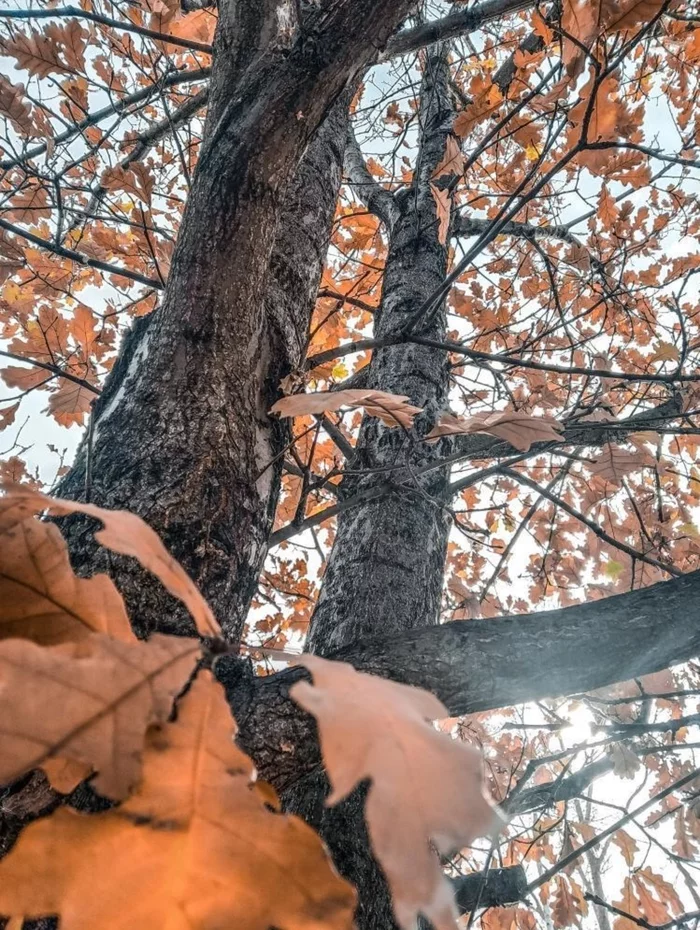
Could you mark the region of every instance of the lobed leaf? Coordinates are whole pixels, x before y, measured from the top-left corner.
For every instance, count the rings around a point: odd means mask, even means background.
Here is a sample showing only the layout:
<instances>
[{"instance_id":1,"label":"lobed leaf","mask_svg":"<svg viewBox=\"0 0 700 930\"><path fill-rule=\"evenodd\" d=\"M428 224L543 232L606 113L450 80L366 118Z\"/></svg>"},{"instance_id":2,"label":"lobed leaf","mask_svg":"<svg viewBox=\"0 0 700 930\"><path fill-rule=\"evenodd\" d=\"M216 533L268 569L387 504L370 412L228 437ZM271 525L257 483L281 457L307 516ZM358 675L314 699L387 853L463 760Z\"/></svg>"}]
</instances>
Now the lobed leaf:
<instances>
[{"instance_id":1,"label":"lobed leaf","mask_svg":"<svg viewBox=\"0 0 700 930\"><path fill-rule=\"evenodd\" d=\"M23 508L25 513L38 513L44 510L63 515L75 513L83 513L102 522L104 528L95 534L95 538L104 546L123 555L135 557L143 567L153 573L170 593L185 604L194 618L197 628L201 635L215 636L220 633L220 628L210 608L193 582L182 567L169 553L156 533L137 515L121 510L110 510L91 504L49 497L26 486L4 486L9 503L4 506Z\"/></svg>"},{"instance_id":2,"label":"lobed leaf","mask_svg":"<svg viewBox=\"0 0 700 930\"><path fill-rule=\"evenodd\" d=\"M298 661L312 672L314 683L300 682L291 687L291 696L318 720L323 758L333 790L326 803L337 804L365 779L372 779L366 805L366 816L372 847L392 891L396 920L402 928L412 928L420 912L439 930L454 930L455 909L451 890L431 843L440 854L448 854L492 830L497 822L496 812L485 794L480 755L473 749L437 731L428 721L449 716L441 702L428 692L355 671L350 665L305 655Z\"/></svg>"},{"instance_id":3,"label":"lobed leaf","mask_svg":"<svg viewBox=\"0 0 700 930\"><path fill-rule=\"evenodd\" d=\"M318 836L298 818L270 812L266 793L255 786L252 763L231 741L234 725L220 687L208 672L201 673L179 705L177 721L149 731L142 780L139 790L120 807L90 817L64 808L27 827L14 848L0 864L0 912L18 918L58 913L62 930L141 930L218 930L232 926L241 930L351 930L355 898L352 888L338 877Z\"/></svg>"},{"instance_id":4,"label":"lobed leaf","mask_svg":"<svg viewBox=\"0 0 700 930\"><path fill-rule=\"evenodd\" d=\"M198 643L194 639L156 635L147 642L120 643L100 634L92 634L88 640L47 648L25 640L5 640L0 646L0 783L6 784L52 759L67 760L97 772L94 785L101 794L118 799L127 795L139 778L144 733L151 724L167 720L174 698L187 680L198 653Z\"/></svg>"}]
</instances>

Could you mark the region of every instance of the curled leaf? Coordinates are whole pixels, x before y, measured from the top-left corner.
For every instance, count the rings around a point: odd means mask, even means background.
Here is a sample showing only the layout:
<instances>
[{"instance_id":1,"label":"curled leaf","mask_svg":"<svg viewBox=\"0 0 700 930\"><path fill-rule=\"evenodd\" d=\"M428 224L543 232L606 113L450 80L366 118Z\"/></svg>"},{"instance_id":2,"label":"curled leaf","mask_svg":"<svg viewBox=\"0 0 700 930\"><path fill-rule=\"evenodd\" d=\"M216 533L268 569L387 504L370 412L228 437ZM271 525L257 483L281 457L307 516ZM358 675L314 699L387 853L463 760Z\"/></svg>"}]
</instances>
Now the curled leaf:
<instances>
[{"instance_id":1,"label":"curled leaf","mask_svg":"<svg viewBox=\"0 0 700 930\"><path fill-rule=\"evenodd\" d=\"M422 408L411 405L407 396L372 390L350 389L344 391L305 393L284 397L277 401L270 410L270 414L276 414L282 417L292 417L324 413L337 410L344 406L353 408L363 407L367 414L378 417L389 427L402 426L407 429L411 428L416 415L422 412Z\"/></svg>"},{"instance_id":2,"label":"curled leaf","mask_svg":"<svg viewBox=\"0 0 700 930\"><path fill-rule=\"evenodd\" d=\"M454 930L455 911L451 888L430 843L442 854L448 854L493 829L498 819L484 789L481 758L475 750L437 731L428 721L449 716L441 703L428 692L355 671L350 665L305 655L298 661L312 672L314 683L300 682L291 687L291 696L318 720L322 752L332 789L327 804L339 803L361 780L372 779L365 810L372 847L387 878L393 897L396 919L402 928L412 928L420 912L439 930Z\"/></svg>"},{"instance_id":3,"label":"curled leaf","mask_svg":"<svg viewBox=\"0 0 700 930\"><path fill-rule=\"evenodd\" d=\"M442 436L461 434L487 433L507 442L520 451L527 452L535 441L561 441L560 431L564 428L555 418L547 415L535 416L519 411L504 411L491 414L479 413L466 418L459 418L451 414L443 414L433 429L427 434L426 439L434 440Z\"/></svg>"},{"instance_id":4,"label":"curled leaf","mask_svg":"<svg viewBox=\"0 0 700 930\"><path fill-rule=\"evenodd\" d=\"M72 570L65 542L55 524L39 521L28 515L24 500L9 495L0 500L0 639L16 638L29 639L44 646L83 639L94 633L105 633L116 639L127 642L135 642L121 596L108 575L99 574L87 579L77 577Z\"/></svg>"},{"instance_id":5,"label":"curled leaf","mask_svg":"<svg viewBox=\"0 0 700 930\"><path fill-rule=\"evenodd\" d=\"M95 537L102 545L120 554L136 558L144 568L153 573L170 593L184 603L194 618L198 632L202 635L214 636L220 634L220 628L210 608L193 582L182 567L169 553L154 530L135 514L120 510L110 510L91 504L49 497L26 486L13 485L3 487L9 502L6 506L23 508L26 513L38 513L45 510L62 515L82 513L103 522L104 528L96 533Z\"/></svg>"}]
</instances>

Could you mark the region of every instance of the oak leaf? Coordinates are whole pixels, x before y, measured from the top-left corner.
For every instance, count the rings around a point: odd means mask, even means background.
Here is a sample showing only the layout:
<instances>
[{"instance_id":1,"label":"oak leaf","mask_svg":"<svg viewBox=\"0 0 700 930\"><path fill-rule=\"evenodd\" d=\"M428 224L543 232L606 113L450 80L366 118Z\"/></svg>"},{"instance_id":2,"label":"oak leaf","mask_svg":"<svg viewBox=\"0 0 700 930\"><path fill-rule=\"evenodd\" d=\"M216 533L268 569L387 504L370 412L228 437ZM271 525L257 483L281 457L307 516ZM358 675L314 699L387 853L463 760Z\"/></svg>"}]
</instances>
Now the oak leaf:
<instances>
[{"instance_id":1,"label":"oak leaf","mask_svg":"<svg viewBox=\"0 0 700 930\"><path fill-rule=\"evenodd\" d=\"M13 84L0 74L0 113L8 118L17 132L30 136L32 130L31 113L29 105L25 98L25 87L21 84Z\"/></svg>"},{"instance_id":2,"label":"oak leaf","mask_svg":"<svg viewBox=\"0 0 700 930\"><path fill-rule=\"evenodd\" d=\"M60 425L67 427L76 424L82 425L85 419L85 415L90 412L92 403L97 395L82 385L64 378L58 389L50 395L47 409L55 418Z\"/></svg>"},{"instance_id":3,"label":"oak leaf","mask_svg":"<svg viewBox=\"0 0 700 930\"><path fill-rule=\"evenodd\" d=\"M90 578L78 578L70 566L67 546L55 524L37 520L28 514L24 500L9 494L0 501L0 639L17 638L30 639L43 646L84 639L94 633L104 633L125 642L135 642L121 596L108 575L98 574Z\"/></svg>"},{"instance_id":4,"label":"oak leaf","mask_svg":"<svg viewBox=\"0 0 700 930\"><path fill-rule=\"evenodd\" d=\"M310 670L314 683L300 682L291 687L291 696L318 720L322 752L332 789L327 803L333 805L344 799L363 779L372 779L365 808L372 848L387 878L392 895L397 923L406 930L413 927L420 912L439 930L454 930L455 911L452 893L430 843L440 854L448 854L493 829L498 819L485 793L480 756L475 750L434 729L428 721L449 716L443 705L431 693L358 672L346 663L328 661L315 656L303 656L298 662Z\"/></svg>"},{"instance_id":5,"label":"oak leaf","mask_svg":"<svg viewBox=\"0 0 700 930\"><path fill-rule=\"evenodd\" d=\"M96 505L49 497L22 485L1 488L17 502L21 502L35 514L48 509L53 514L66 515L80 512L102 522L105 528L95 533L95 537L102 545L120 554L136 558L144 568L153 573L170 593L185 604L194 618L198 631L203 635L219 635L220 628L204 598L186 572L168 552L155 531L136 515L123 510L109 510Z\"/></svg>"},{"instance_id":6,"label":"oak leaf","mask_svg":"<svg viewBox=\"0 0 700 930\"><path fill-rule=\"evenodd\" d=\"M0 432L14 423L17 411L19 408L19 402L15 403L0 410Z\"/></svg>"},{"instance_id":7,"label":"oak leaf","mask_svg":"<svg viewBox=\"0 0 700 930\"><path fill-rule=\"evenodd\" d=\"M407 396L374 390L350 389L332 392L314 392L297 394L281 398L270 408L270 413L285 417L292 417L324 413L337 410L344 406L354 408L362 406L367 414L378 417L389 427L401 426L411 428L416 415L422 412L422 408L411 405Z\"/></svg>"},{"instance_id":8,"label":"oak leaf","mask_svg":"<svg viewBox=\"0 0 700 930\"><path fill-rule=\"evenodd\" d=\"M620 212L615 199L609 192L607 185L603 185L599 197L597 214L600 219L605 225L610 227L614 225L619 216Z\"/></svg>"},{"instance_id":9,"label":"oak leaf","mask_svg":"<svg viewBox=\"0 0 700 930\"><path fill-rule=\"evenodd\" d=\"M630 869L633 867L636 853L638 852L638 846L635 840L625 830L619 830L613 835L612 840L619 848L627 865Z\"/></svg>"},{"instance_id":10,"label":"oak leaf","mask_svg":"<svg viewBox=\"0 0 700 930\"><path fill-rule=\"evenodd\" d=\"M638 472L640 468L646 465L653 464L653 457L643 449L631 452L609 442L601 455L590 467L590 471L593 477L598 477L615 486L621 486L624 477L628 474Z\"/></svg>"},{"instance_id":11,"label":"oak leaf","mask_svg":"<svg viewBox=\"0 0 700 930\"><path fill-rule=\"evenodd\" d=\"M148 642L122 643L96 633L88 639L47 648L25 640L6 640L0 644L0 782L6 784L53 758L66 759L88 766L97 772L94 783L100 793L112 798L123 798L138 780L144 733L152 723L166 720L172 708L172 701L187 680L199 651L197 640L155 634Z\"/></svg>"},{"instance_id":12,"label":"oak leaf","mask_svg":"<svg viewBox=\"0 0 700 930\"><path fill-rule=\"evenodd\" d=\"M564 875L557 876L552 908L552 916L555 927L562 928L580 923L581 918L588 910L587 904L577 885Z\"/></svg>"},{"instance_id":13,"label":"oak leaf","mask_svg":"<svg viewBox=\"0 0 700 930\"><path fill-rule=\"evenodd\" d=\"M596 40L605 34L623 31L638 27L654 18L664 5L664 0L565 0L562 7L561 25L564 36L562 44L562 57L568 76L573 77L581 73L586 57L583 47L591 49Z\"/></svg>"},{"instance_id":14,"label":"oak leaf","mask_svg":"<svg viewBox=\"0 0 700 930\"><path fill-rule=\"evenodd\" d=\"M44 32L31 31L27 33L17 32L13 37L0 39L0 49L3 54L15 58L18 67L40 77L46 77L50 74L55 73L61 74L71 72L61 57L61 47L56 41L54 37L48 34L49 30Z\"/></svg>"},{"instance_id":15,"label":"oak leaf","mask_svg":"<svg viewBox=\"0 0 700 930\"><path fill-rule=\"evenodd\" d=\"M454 135L450 134L447 138L445 151L442 159L435 169L432 176L435 179L440 178L446 175L454 175L461 176L464 170L465 160L458 141Z\"/></svg>"},{"instance_id":16,"label":"oak leaf","mask_svg":"<svg viewBox=\"0 0 700 930\"><path fill-rule=\"evenodd\" d=\"M632 779L641 767L641 763L637 755L627 746L623 743L613 743L607 748L606 753L613 764L613 770L618 777L626 779Z\"/></svg>"},{"instance_id":17,"label":"oak leaf","mask_svg":"<svg viewBox=\"0 0 700 930\"><path fill-rule=\"evenodd\" d=\"M89 816L63 808L26 828L12 852L0 864L0 912L16 917L58 913L62 930L122 930L127 927L154 930L216 930L226 927L261 930L274 926L290 930L351 930L355 897L352 888L335 874L319 837L298 818L268 811L265 792L257 791L251 761L231 742L235 727L220 687L208 673L201 673L179 705L177 721L149 731L144 757L143 776L139 790L118 808Z\"/></svg>"},{"instance_id":18,"label":"oak leaf","mask_svg":"<svg viewBox=\"0 0 700 930\"><path fill-rule=\"evenodd\" d=\"M535 441L562 441L559 432L564 428L555 418L548 415L535 416L519 411L504 411L490 414L482 412L466 418L460 418L450 414L443 414L433 429L427 434L426 439L433 440L443 436L459 434L487 433L507 442L520 451L527 452Z\"/></svg>"},{"instance_id":19,"label":"oak leaf","mask_svg":"<svg viewBox=\"0 0 700 930\"><path fill-rule=\"evenodd\" d=\"M431 183L430 188L434 201L438 223L438 242L443 245L446 243L449 230L451 207L451 200L450 191L446 188L440 188Z\"/></svg>"},{"instance_id":20,"label":"oak leaf","mask_svg":"<svg viewBox=\"0 0 700 930\"><path fill-rule=\"evenodd\" d=\"M655 362L677 362L681 356L678 347L669 342L661 341L649 360Z\"/></svg>"}]
</instances>

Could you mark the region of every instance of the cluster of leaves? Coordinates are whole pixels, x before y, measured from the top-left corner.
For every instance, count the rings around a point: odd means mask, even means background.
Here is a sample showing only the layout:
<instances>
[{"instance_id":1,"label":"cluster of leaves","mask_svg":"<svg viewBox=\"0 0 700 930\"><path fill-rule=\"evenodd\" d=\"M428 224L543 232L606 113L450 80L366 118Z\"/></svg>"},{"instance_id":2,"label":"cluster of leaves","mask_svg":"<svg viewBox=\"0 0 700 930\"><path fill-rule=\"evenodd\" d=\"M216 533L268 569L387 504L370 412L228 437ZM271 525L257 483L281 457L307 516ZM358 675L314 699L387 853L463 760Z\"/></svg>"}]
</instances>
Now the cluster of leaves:
<instances>
[{"instance_id":1,"label":"cluster of leaves","mask_svg":"<svg viewBox=\"0 0 700 930\"><path fill-rule=\"evenodd\" d=\"M354 890L336 874L319 837L297 817L280 814L274 789L256 779L252 761L231 741L237 730L221 686L204 665L219 627L197 589L146 524L132 514L49 498L28 488L9 487L0 501L0 593L4 609L0 625L1 725L0 780L6 785L41 767L53 790L67 796L86 778L100 795L116 803L91 815L65 806L27 827L0 866L0 912L16 918L58 914L66 930L98 926L213 927L223 926L349 928L353 922ZM433 728L430 721L447 713L430 693L366 676L343 664L308 656L300 660L312 673L314 681L295 684L291 695L318 719L323 755L333 787L330 805L346 797L363 779L372 779L366 816L374 850L390 881L398 922L408 930L422 911L442 930L455 926L453 897L431 845L445 855L494 827L494 812L484 793L480 754ZM35 517L47 508L56 515L81 512L105 524L96 536L107 549L135 557L188 606L204 641L160 635L141 643L132 633L120 594L106 574L79 579L70 568L67 549L56 524ZM445 790L435 793L436 778Z\"/></svg>"}]
</instances>

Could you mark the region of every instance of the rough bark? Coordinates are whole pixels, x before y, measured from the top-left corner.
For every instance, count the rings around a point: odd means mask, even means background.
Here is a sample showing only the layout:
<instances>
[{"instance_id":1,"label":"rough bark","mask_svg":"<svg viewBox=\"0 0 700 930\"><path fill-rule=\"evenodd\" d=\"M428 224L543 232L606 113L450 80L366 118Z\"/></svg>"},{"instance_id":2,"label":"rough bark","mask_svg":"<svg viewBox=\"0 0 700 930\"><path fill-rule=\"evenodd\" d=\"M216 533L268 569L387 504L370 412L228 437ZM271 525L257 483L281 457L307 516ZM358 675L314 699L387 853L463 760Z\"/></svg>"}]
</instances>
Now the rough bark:
<instances>
[{"instance_id":1,"label":"rough bark","mask_svg":"<svg viewBox=\"0 0 700 930\"><path fill-rule=\"evenodd\" d=\"M396 484L413 485L414 491L398 490L380 503L371 500L339 518L337 532L307 640L307 650L324 654L349 642L380 632L397 633L409 628L436 624L438 619L449 518L443 507L447 478L446 470L436 470L413 482L411 471L438 457L434 446L413 441L402 429L390 428L375 417L364 417L356 448L357 471L377 470L344 479L341 496L363 494L385 484L385 467L399 465L391 477ZM421 141L415 184L394 199L395 209L385 208L388 195L379 198L366 190L371 180L368 174L359 187L368 203L382 202L385 215L390 216L388 249L381 304L374 316L374 336L380 339L398 332L415 310L445 279L448 249L438 242L434 202L428 180L442 157L453 116L449 94L446 55L434 53L428 57L421 89ZM411 402L425 409L415 422L419 437L429 430L446 402L448 387L447 356L442 350L416 345L400 345L375 351L367 375L367 388L407 395ZM434 339L444 337L446 321L444 304L433 317L429 328ZM355 163L354 177L361 173Z\"/></svg>"},{"instance_id":2,"label":"rough bark","mask_svg":"<svg viewBox=\"0 0 700 930\"><path fill-rule=\"evenodd\" d=\"M395 633L438 622L449 522L443 503L448 481L447 471L438 469L417 480L412 491L397 491L379 504L372 501L341 517L307 640L307 649L323 654L379 631ZM449 73L446 50L433 50L426 59L420 95L421 137L414 185L395 199L375 186L351 140L349 166L350 178L369 207L378 210L388 229L389 243L381 304L374 316L375 335L380 338L400 331L417 307L444 282L447 266L447 247L438 242L435 206L428 181L442 158L453 115L448 87ZM359 889L357 925L364 930L394 926L391 901L382 873L370 852L364 817L365 786L361 786L350 798L329 810L322 804L329 788L323 772L313 771L291 789L284 798L286 807L301 815L319 831L329 847L337 869ZM419 436L429 430L446 401L448 386L447 356L441 349L404 344L375 352L368 370L368 388L406 395L425 410L415 422ZM341 494L360 494L384 483L383 468L401 463L393 478L398 483L411 483L413 467L420 467L438 455L433 446L417 443L403 430L389 428L375 417L365 417L360 428L354 466L361 474L344 479ZM429 326L434 339L444 338L446 324L445 307L441 306Z\"/></svg>"},{"instance_id":3,"label":"rough bark","mask_svg":"<svg viewBox=\"0 0 700 930\"><path fill-rule=\"evenodd\" d=\"M164 301L157 313L134 330L94 412L94 429L58 493L75 498L88 495L102 506L131 508L151 524L205 592L231 641L238 639L266 550L279 481L278 455L286 440L286 427L267 418L281 377L298 363L305 337L310 297L316 285L337 188L345 125L342 105L357 73L371 61L410 4L378 3L329 3L293 35L276 32L276 3L238 4L232 1L220 7L207 121L202 152L180 231ZM69 531L74 563L79 570L110 569L126 599L137 630L144 635L156 628L186 631L187 620L174 602L127 560L113 558L105 566L84 521L72 520ZM274 267L270 263L274 235L289 176L321 123L332 113L323 145L310 152L300 189L293 195ZM285 292L292 286L299 300L294 307ZM274 276L266 315L264 297Z\"/></svg>"}]
</instances>

